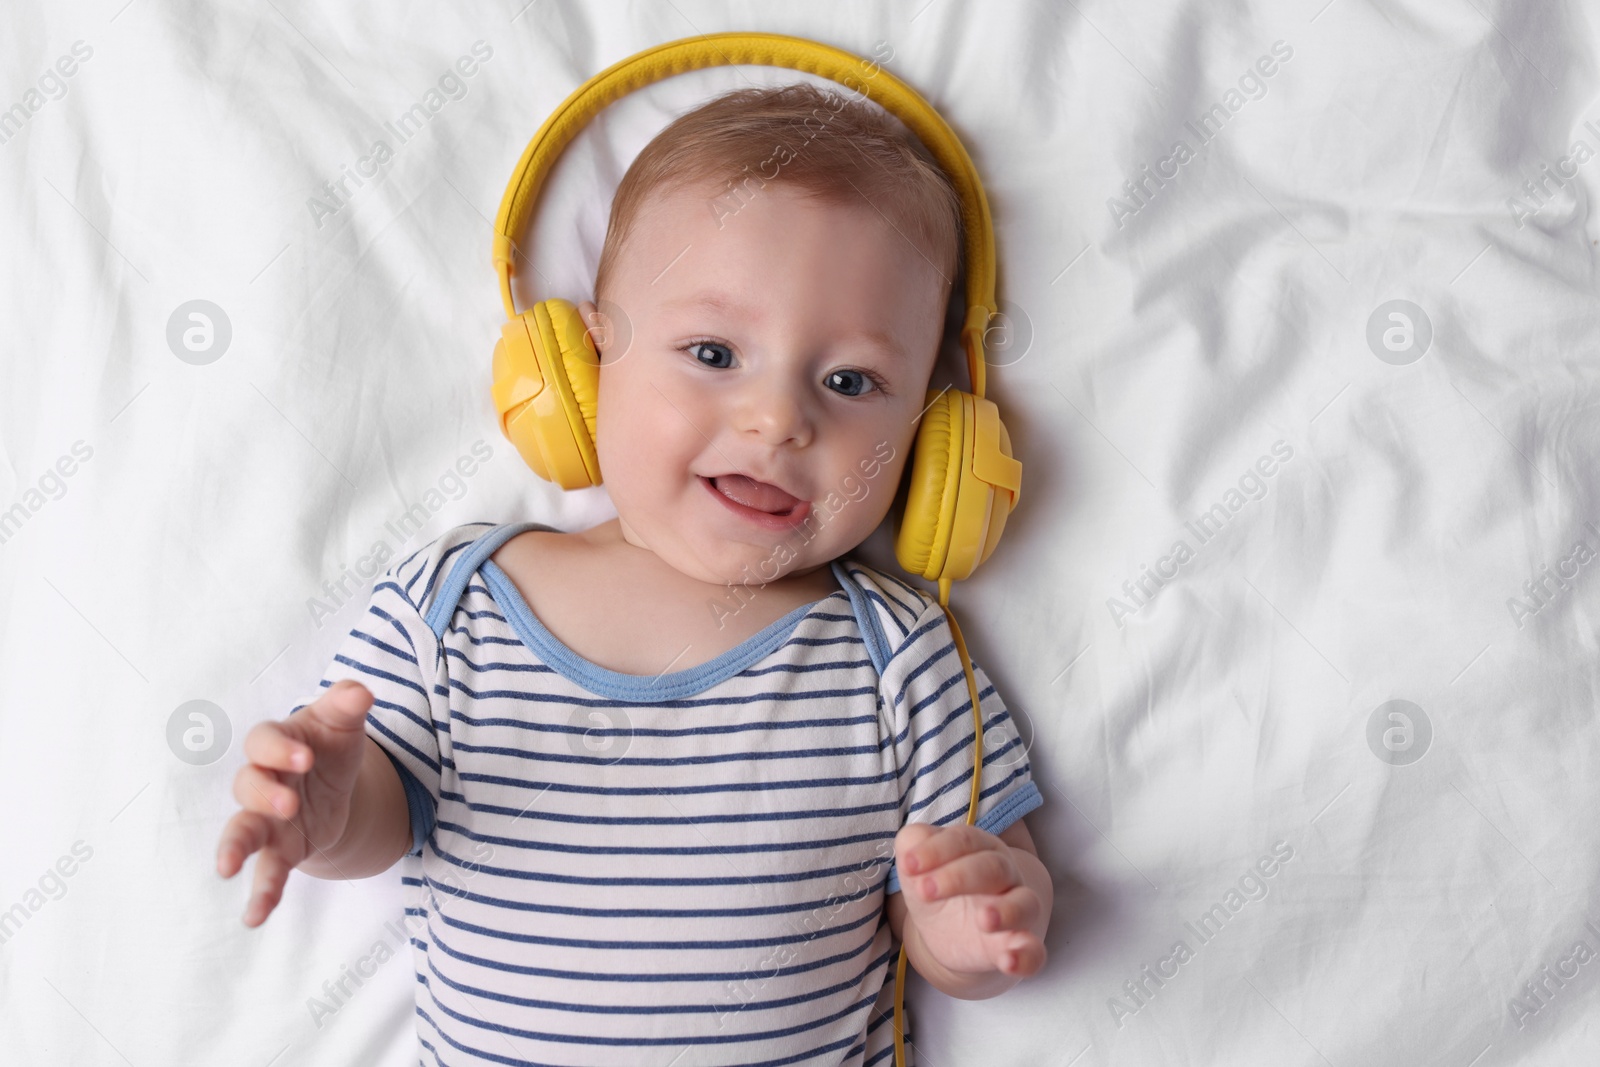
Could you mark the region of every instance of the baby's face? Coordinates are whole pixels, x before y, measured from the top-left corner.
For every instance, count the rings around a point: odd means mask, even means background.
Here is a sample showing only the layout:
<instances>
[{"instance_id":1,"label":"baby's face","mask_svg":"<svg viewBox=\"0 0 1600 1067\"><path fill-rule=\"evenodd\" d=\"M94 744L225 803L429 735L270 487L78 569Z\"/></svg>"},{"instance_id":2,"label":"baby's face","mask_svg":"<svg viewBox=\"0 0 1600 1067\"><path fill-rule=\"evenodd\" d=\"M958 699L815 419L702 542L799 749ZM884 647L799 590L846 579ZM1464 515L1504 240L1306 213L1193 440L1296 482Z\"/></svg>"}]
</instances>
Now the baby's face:
<instances>
[{"instance_id":1,"label":"baby's face","mask_svg":"<svg viewBox=\"0 0 1600 1067\"><path fill-rule=\"evenodd\" d=\"M597 332L600 361L596 440L600 469L625 538L684 574L712 584L800 576L853 549L877 527L888 511L910 452L941 337L950 284L924 254L866 202L841 205L813 199L792 187L768 183L741 206L713 185L659 192L643 205L604 296L620 311L611 327ZM755 496L730 475L737 473L777 486L802 502L785 518L735 507L711 480L769 512L788 500ZM592 325L596 305L586 302L579 309Z\"/></svg>"}]
</instances>

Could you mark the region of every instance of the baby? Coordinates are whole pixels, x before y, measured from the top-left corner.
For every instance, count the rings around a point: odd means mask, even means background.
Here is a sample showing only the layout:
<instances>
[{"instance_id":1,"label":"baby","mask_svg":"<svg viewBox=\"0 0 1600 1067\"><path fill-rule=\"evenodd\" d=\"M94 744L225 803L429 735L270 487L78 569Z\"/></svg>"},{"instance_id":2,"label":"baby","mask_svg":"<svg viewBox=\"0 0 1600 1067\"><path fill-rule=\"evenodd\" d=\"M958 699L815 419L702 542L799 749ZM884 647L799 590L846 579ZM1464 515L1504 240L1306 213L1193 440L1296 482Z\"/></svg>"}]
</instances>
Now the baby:
<instances>
[{"instance_id":1,"label":"baby","mask_svg":"<svg viewBox=\"0 0 1600 1067\"><path fill-rule=\"evenodd\" d=\"M258 852L245 925L264 922L294 868L321 878L366 878L400 863L416 972L416 1023L426 1064L892 1064L895 966L902 941L911 966L938 990L963 999L991 998L1041 969L1053 890L1022 817L1043 802L1013 721L983 670L973 663L985 729L977 825L965 824L973 773L973 716L964 672L945 613L933 596L848 556L888 515L925 406L960 256L960 205L948 179L872 106L799 85L728 93L675 120L632 163L614 199L592 301L579 306L599 357L596 450L616 519L570 534L538 523L460 525L387 569L311 702L249 731L216 866L228 878Z\"/></svg>"}]
</instances>

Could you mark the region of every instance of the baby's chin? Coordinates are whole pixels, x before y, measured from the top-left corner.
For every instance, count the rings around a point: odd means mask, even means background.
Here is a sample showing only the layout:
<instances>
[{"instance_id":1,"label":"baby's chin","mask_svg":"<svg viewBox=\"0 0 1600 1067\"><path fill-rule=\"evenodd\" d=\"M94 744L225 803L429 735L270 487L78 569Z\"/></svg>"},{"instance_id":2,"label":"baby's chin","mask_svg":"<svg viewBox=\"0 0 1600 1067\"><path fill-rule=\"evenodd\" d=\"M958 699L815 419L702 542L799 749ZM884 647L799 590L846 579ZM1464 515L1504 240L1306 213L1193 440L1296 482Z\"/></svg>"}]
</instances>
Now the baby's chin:
<instances>
[{"instance_id":1,"label":"baby's chin","mask_svg":"<svg viewBox=\"0 0 1600 1067\"><path fill-rule=\"evenodd\" d=\"M803 579L842 553L828 547L834 539L816 530L799 527L787 535L776 532L767 534L753 533L747 538L699 536L693 542L670 534L658 537L650 536L650 523L630 523L626 517L619 514L619 525L624 541L650 552L662 566L683 576L724 590L729 584L757 586Z\"/></svg>"},{"instance_id":2,"label":"baby's chin","mask_svg":"<svg viewBox=\"0 0 1600 1067\"><path fill-rule=\"evenodd\" d=\"M658 552L663 563L689 577L723 588L730 584L756 586L785 583L801 579L829 561L818 542L807 545L797 532L790 543L759 545L729 540L696 547L693 553Z\"/></svg>"}]
</instances>

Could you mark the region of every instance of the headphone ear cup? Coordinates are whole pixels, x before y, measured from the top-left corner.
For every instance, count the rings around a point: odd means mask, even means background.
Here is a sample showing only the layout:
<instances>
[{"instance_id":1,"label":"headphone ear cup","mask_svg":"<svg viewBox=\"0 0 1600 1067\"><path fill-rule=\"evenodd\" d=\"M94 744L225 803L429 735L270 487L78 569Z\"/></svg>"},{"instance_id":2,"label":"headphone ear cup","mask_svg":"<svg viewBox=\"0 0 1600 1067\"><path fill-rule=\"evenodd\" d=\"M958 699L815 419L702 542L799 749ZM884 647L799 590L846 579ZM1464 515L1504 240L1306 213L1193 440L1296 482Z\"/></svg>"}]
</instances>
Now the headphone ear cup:
<instances>
[{"instance_id":1,"label":"headphone ear cup","mask_svg":"<svg viewBox=\"0 0 1600 1067\"><path fill-rule=\"evenodd\" d=\"M950 389L927 394L928 406L919 425L908 483L908 495L895 546L897 559L908 572L932 581L963 580L993 553L1020 492L1020 463L1011 456L1010 439L993 402L966 392Z\"/></svg>"},{"instance_id":2,"label":"headphone ear cup","mask_svg":"<svg viewBox=\"0 0 1600 1067\"><path fill-rule=\"evenodd\" d=\"M959 428L952 428L952 399L948 391L937 394L930 390L914 443L910 470L907 476L907 497L895 543L896 557L906 572L933 580L942 570L947 549L949 526L949 505L953 501L954 489L951 479L951 440L953 430L959 437Z\"/></svg>"},{"instance_id":3,"label":"headphone ear cup","mask_svg":"<svg viewBox=\"0 0 1600 1067\"><path fill-rule=\"evenodd\" d=\"M502 326L502 337L494 349L492 390L503 433L536 474L569 490L602 484L594 442L598 389L598 358L575 306L566 300L554 299L540 302Z\"/></svg>"},{"instance_id":4,"label":"headphone ear cup","mask_svg":"<svg viewBox=\"0 0 1600 1067\"><path fill-rule=\"evenodd\" d=\"M566 386L582 422L581 434L588 451L592 453L595 446L598 403L598 352L577 308L569 301L551 298L542 304L549 318L552 334L559 348L559 363ZM596 485L600 484L596 460ZM574 433L581 432L574 426Z\"/></svg>"}]
</instances>

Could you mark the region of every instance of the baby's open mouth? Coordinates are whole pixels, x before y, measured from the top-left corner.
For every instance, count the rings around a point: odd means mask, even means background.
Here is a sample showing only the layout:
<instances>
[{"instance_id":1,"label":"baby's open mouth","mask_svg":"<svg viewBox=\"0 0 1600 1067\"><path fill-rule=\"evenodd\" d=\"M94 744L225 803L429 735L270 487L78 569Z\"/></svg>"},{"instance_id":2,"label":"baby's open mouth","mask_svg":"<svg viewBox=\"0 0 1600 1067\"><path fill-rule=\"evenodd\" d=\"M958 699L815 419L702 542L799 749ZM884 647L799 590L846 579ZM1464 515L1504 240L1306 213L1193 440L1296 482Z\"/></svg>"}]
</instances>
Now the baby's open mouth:
<instances>
[{"instance_id":1,"label":"baby's open mouth","mask_svg":"<svg viewBox=\"0 0 1600 1067\"><path fill-rule=\"evenodd\" d=\"M729 474L710 479L715 488L729 498L747 507L770 514L779 515L789 512L799 503L799 499L777 487L739 474Z\"/></svg>"},{"instance_id":2,"label":"baby's open mouth","mask_svg":"<svg viewBox=\"0 0 1600 1067\"><path fill-rule=\"evenodd\" d=\"M802 503L800 499L775 486L737 474L729 474L708 479L714 488L728 498L749 508L777 516L787 515Z\"/></svg>"}]
</instances>

